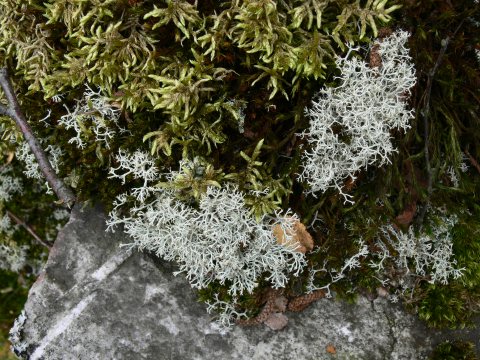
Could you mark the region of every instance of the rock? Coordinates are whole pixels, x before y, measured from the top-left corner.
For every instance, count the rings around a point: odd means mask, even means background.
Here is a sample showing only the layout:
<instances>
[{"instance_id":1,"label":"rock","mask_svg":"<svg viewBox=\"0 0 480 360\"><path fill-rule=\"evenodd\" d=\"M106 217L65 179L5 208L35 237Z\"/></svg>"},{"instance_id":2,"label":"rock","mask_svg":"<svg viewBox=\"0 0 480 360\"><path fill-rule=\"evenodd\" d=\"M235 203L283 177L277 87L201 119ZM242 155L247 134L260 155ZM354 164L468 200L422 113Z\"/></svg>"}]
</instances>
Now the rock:
<instances>
[{"instance_id":1,"label":"rock","mask_svg":"<svg viewBox=\"0 0 480 360\"><path fill-rule=\"evenodd\" d=\"M378 298L372 302L362 298L354 305L322 298L300 313L285 313L288 317L288 326L281 331L272 331L264 326L238 327L227 333L221 333L206 312L206 306L197 302L195 293L183 277L173 277L174 266L138 252L129 252L118 245L130 241L120 230L115 233L105 233L105 216L100 208L81 207L76 205L69 222L59 234L44 270L30 291L25 308L25 321L14 346L17 350L25 346L24 357L32 360L155 359L276 359L326 359L331 357L333 343L337 359L422 359L433 347L433 339L421 323L384 299Z\"/></svg>"}]
</instances>

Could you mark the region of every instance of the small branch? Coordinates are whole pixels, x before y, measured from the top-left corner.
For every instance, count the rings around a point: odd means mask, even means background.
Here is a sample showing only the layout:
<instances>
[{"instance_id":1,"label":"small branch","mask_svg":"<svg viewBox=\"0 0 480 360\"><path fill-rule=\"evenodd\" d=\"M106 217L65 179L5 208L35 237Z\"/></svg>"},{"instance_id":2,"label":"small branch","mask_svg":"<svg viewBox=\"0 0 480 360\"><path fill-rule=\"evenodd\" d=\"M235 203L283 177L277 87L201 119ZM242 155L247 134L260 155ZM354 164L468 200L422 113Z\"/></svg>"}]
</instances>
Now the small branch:
<instances>
[{"instance_id":1,"label":"small branch","mask_svg":"<svg viewBox=\"0 0 480 360\"><path fill-rule=\"evenodd\" d=\"M11 212L11 211L7 210L6 212L9 217L18 225L22 226L37 242L46 247L50 250L51 246L40 238L35 232L28 224Z\"/></svg>"},{"instance_id":2,"label":"small branch","mask_svg":"<svg viewBox=\"0 0 480 360\"><path fill-rule=\"evenodd\" d=\"M429 150L429 145L430 141L429 134L430 123L429 125L430 102L433 80L436 73L443 60L445 54L451 39L455 36L465 21L463 19L453 33L452 37L448 36L442 40L442 45L436 61L433 67L428 74L427 84L425 92L425 105L421 111L424 121L424 153L427 175L427 201L422 207L416 221L418 228L421 228L428 206L433 189L433 175L430 161Z\"/></svg>"},{"instance_id":3,"label":"small branch","mask_svg":"<svg viewBox=\"0 0 480 360\"><path fill-rule=\"evenodd\" d=\"M40 169L44 175L47 181L62 203L70 207L75 203L75 196L69 187L67 187L61 179L57 176L44 151L40 145L21 110L6 68L0 68L0 84L8 101L9 107L6 108L0 104L0 114L9 116L15 121L22 133L37 161Z\"/></svg>"},{"instance_id":4,"label":"small branch","mask_svg":"<svg viewBox=\"0 0 480 360\"><path fill-rule=\"evenodd\" d=\"M475 159L469 152L470 151L466 150L464 152L467 156L472 165L476 168L476 169L480 174L480 165Z\"/></svg>"}]
</instances>

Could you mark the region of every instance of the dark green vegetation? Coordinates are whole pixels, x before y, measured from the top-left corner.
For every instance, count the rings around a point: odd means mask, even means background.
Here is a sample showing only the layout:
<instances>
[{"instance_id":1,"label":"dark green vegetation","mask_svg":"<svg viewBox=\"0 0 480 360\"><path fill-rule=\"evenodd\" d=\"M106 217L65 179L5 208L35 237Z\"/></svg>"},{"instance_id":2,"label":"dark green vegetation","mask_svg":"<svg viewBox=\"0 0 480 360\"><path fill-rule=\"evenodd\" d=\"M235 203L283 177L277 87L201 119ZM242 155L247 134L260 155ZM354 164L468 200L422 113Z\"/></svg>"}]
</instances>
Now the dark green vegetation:
<instances>
[{"instance_id":1,"label":"dark green vegetation","mask_svg":"<svg viewBox=\"0 0 480 360\"><path fill-rule=\"evenodd\" d=\"M432 360L476 360L477 358L475 354L475 348L473 344L468 342L455 341L455 342L446 341L438 345L433 353L430 358Z\"/></svg>"},{"instance_id":2,"label":"dark green vegetation","mask_svg":"<svg viewBox=\"0 0 480 360\"><path fill-rule=\"evenodd\" d=\"M18 246L28 246L25 266L17 273L0 268L0 346L6 339L8 332L14 321L22 309L27 297L28 290L35 280L38 273L48 254L47 248L32 237L24 227L11 220L12 225L16 226L14 233L10 236L1 233L0 243ZM3 217L7 212L12 214L19 220L24 223L43 241L48 245L55 239L58 227L64 224L65 220L55 219L54 212L59 207L54 203L55 199L52 195L46 195L44 189L30 179L26 179L21 172L21 167L14 167L15 176L22 178L24 191L21 195L16 194L10 202L0 202L0 211Z\"/></svg>"},{"instance_id":3,"label":"dark green vegetation","mask_svg":"<svg viewBox=\"0 0 480 360\"><path fill-rule=\"evenodd\" d=\"M305 225L320 219L311 230L318 251L306 255L311 267L341 268L345 260L358 252L357 239L362 238L372 251L381 225L392 221L405 231L411 224L428 232L435 221L426 207L442 208L460 218L451 235L458 268L465 267L464 276L446 285L428 284L428 278L419 278L413 291L407 294L405 304L433 326L462 326L480 310L480 204L480 167L476 163L480 158L480 74L474 48L480 46L479 10L474 1L389 1L384 4L371 1L287 0L283 1L261 0L215 2L111 0L97 1L26 1L0 0L0 63L10 69L22 107L39 138L64 150L60 174L82 200L93 199L110 207L115 196L136 185L133 179L123 186L107 177L118 149L150 151L161 170L177 169L180 159L197 159L198 169L173 184L183 199L193 201L211 184L233 181L246 193L246 201L257 218L278 209L293 209ZM386 33L400 27L412 33L409 45L419 80L410 101L417 113L408 134L394 134L398 150L389 167L371 167L359 174L355 184L347 180L344 190L354 197L355 205L343 204L342 197L332 190L314 197L304 195L305 186L295 176L300 172L304 141L295 135L309 126L302 112L322 86L336 86L334 55L346 54L345 42L363 46L357 55L368 58L368 45L382 27ZM108 145L97 140L88 123L80 131L86 145L82 150L68 141L77 134L56 124L66 112L63 103L72 109L85 91L85 83L109 97L111 105L122 109L119 125L129 131L117 134ZM54 226L48 219L54 207L53 197L42 196L38 185L24 179L25 193L0 206L0 210L11 209L44 236ZM367 262L331 287L341 296L352 298L359 292L376 293L379 283ZM17 146L7 140L15 128L9 119L1 116L3 164ZM260 284L258 291L240 301L253 314L258 312L265 284ZM292 296L305 292L308 270L303 278L293 279L286 292ZM207 300L215 293L226 293L218 283L202 291L201 298ZM17 303L3 306L2 312L17 312L24 298L19 296ZM331 281L329 274L320 272L314 280L318 287ZM15 157L11 163L18 177L22 177L22 165ZM16 242L31 243L27 234L18 232ZM50 108L49 128L37 121L45 117ZM454 184L448 170L452 168L460 184ZM459 170L462 161L470 166L466 173ZM59 104L54 96L61 94L64 98ZM38 257L40 249L30 255ZM262 194L254 197L252 190Z\"/></svg>"},{"instance_id":4,"label":"dark green vegetation","mask_svg":"<svg viewBox=\"0 0 480 360\"><path fill-rule=\"evenodd\" d=\"M399 210L417 201L420 208L429 202L434 206L445 207L448 212L459 215L459 221L453 230L453 250L459 266L467 268L462 278L445 286L420 284L409 305L418 311L421 318L433 326L463 326L473 313L478 313L480 309L480 224L478 220L480 213L479 189L480 182L478 162L480 155L480 90L480 78L479 63L474 54L480 43L480 31L479 27L480 7L472 1L421 1L406 5L404 13L405 27L412 32L411 53L416 63L418 82L412 102L417 112L413 130L402 144L398 163L405 170L397 180L402 179L395 207ZM461 175L459 188L454 187L446 175L449 166L456 167L461 157L467 158L470 169ZM426 172L424 149L426 127L428 131L428 141L430 173ZM427 105L430 111L425 117Z\"/></svg>"},{"instance_id":5,"label":"dark green vegetation","mask_svg":"<svg viewBox=\"0 0 480 360\"><path fill-rule=\"evenodd\" d=\"M0 271L1 290L2 292L0 296L0 349L2 344L5 343L7 339L7 335L12 325L14 320L22 310L24 302L26 301L28 289L27 285L32 285L29 280L26 285L21 283L25 281L25 278L20 274L12 273L4 271Z\"/></svg>"}]
</instances>

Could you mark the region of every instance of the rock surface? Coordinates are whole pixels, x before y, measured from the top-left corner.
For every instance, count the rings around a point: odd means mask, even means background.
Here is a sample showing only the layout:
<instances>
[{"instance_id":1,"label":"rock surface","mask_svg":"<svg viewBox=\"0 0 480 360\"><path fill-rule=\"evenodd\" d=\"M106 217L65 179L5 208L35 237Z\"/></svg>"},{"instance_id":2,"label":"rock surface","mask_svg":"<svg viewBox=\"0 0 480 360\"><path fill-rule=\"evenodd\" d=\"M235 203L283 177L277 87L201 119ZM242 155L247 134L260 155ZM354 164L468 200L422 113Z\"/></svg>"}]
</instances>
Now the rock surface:
<instances>
[{"instance_id":1,"label":"rock surface","mask_svg":"<svg viewBox=\"0 0 480 360\"><path fill-rule=\"evenodd\" d=\"M59 234L44 270L31 290L25 308L26 321L20 336L28 348L23 357L34 360L152 359L156 360L195 359L313 359L421 359L428 355L438 338L430 332L417 320L381 298L371 301L361 297L355 305L327 299L319 300L301 313L286 313L289 319L288 326L279 331L273 331L264 326L236 327L227 334L221 334L207 313L203 304L197 302L195 293L181 276L173 277L173 265L163 263L159 267L147 256L137 252L130 253L118 245L129 241L122 232L105 233L105 216L101 209L76 206L69 222Z\"/></svg>"}]
</instances>

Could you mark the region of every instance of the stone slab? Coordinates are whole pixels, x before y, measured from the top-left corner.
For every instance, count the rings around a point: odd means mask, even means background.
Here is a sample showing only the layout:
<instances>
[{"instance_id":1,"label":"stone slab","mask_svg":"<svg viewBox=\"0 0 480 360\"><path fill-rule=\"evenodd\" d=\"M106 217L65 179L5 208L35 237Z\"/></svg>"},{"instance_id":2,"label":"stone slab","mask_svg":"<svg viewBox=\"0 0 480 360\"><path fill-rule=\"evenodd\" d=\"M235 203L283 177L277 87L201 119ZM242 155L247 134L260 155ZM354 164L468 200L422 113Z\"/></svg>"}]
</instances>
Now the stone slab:
<instances>
[{"instance_id":1,"label":"stone slab","mask_svg":"<svg viewBox=\"0 0 480 360\"><path fill-rule=\"evenodd\" d=\"M287 313L289 325L281 331L273 331L264 326L238 327L227 333L222 333L206 312L206 305L197 302L195 293L183 277L173 277L174 265L153 260L148 256L138 252L129 252L118 246L129 241L120 230L115 233L105 232L105 216L100 207L77 206L73 209L70 221L59 233L44 270L30 291L25 308L26 319L21 334L22 342L27 343L27 350L21 355L31 360L152 359L156 360L197 359L273 359L277 360L302 359L308 360L337 359L421 359L427 356L438 338L414 317L380 298L373 301L361 297L355 305L329 299L319 300L301 313Z\"/></svg>"}]
</instances>

